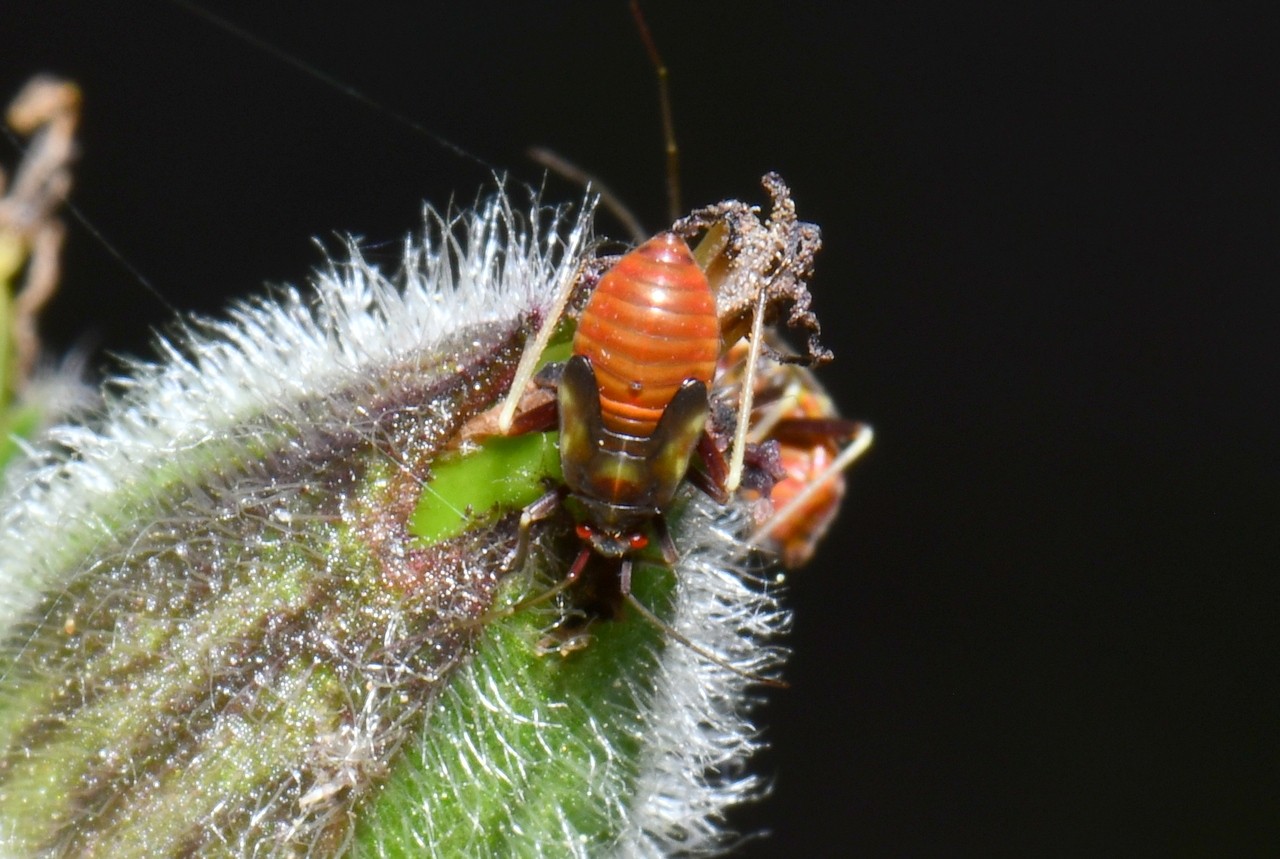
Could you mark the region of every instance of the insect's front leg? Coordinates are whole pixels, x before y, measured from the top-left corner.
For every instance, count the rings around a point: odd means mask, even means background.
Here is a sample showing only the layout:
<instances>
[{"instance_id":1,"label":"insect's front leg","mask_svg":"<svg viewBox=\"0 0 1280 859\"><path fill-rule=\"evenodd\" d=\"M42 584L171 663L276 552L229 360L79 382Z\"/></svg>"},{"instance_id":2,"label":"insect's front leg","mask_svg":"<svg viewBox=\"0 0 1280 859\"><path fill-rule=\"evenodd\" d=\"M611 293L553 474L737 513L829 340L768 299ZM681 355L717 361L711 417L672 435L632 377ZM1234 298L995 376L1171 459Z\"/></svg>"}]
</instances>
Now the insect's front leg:
<instances>
[{"instance_id":1,"label":"insect's front leg","mask_svg":"<svg viewBox=\"0 0 1280 859\"><path fill-rule=\"evenodd\" d=\"M515 572L523 568L527 559L531 532L533 525L554 515L561 503L564 495L563 487L558 487L549 491L522 511L518 527L517 546L503 564L503 573Z\"/></svg>"},{"instance_id":2,"label":"insect's front leg","mask_svg":"<svg viewBox=\"0 0 1280 859\"><path fill-rule=\"evenodd\" d=\"M461 443L474 442L497 436L518 436L536 432L545 432L555 429L558 424L557 387L563 364L549 364L527 382L520 396L516 399L510 424L505 428L500 425L500 404L471 418L461 429L458 436Z\"/></svg>"}]
</instances>

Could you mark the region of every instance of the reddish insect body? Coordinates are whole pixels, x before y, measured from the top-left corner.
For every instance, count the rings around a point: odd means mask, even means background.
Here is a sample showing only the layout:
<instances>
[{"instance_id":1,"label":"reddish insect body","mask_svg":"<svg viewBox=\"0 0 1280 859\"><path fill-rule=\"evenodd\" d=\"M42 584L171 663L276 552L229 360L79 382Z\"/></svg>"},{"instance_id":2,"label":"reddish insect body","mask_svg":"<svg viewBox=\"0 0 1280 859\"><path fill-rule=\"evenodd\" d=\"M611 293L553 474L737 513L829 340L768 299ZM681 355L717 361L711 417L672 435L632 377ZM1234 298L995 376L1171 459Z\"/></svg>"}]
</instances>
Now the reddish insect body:
<instances>
[{"instance_id":1,"label":"reddish insect body","mask_svg":"<svg viewBox=\"0 0 1280 859\"><path fill-rule=\"evenodd\" d=\"M707 392L720 352L719 323L711 287L682 238L664 232L623 257L600 281L582 313L573 345L574 356L566 367L559 386L562 468L580 534L599 554L620 558L648 543L642 530L668 507L684 478L705 427L709 410Z\"/></svg>"},{"instance_id":2,"label":"reddish insect body","mask_svg":"<svg viewBox=\"0 0 1280 859\"><path fill-rule=\"evenodd\" d=\"M573 345L573 354L588 357L597 377L604 426L613 432L636 437L651 436L665 408L689 378L710 385L720 353L720 330L713 291L684 240L671 233L661 233L621 258L595 288L580 318Z\"/></svg>"},{"instance_id":3,"label":"reddish insect body","mask_svg":"<svg viewBox=\"0 0 1280 859\"><path fill-rule=\"evenodd\" d=\"M819 362L828 354L816 343L817 326L806 285L820 241L817 227L798 221L785 183L772 173L762 181L773 200L774 213L761 222L757 209L732 200L698 210L618 260L595 283L577 322L572 355L560 371L554 400L545 398L546 383L555 373L544 370L540 397L534 369L574 291L593 281L587 277L565 282L522 357L506 400L495 412L497 432L525 432L550 427L558 417L562 484L523 510L516 549L507 569L520 568L526 555L532 524L564 510L573 518L582 546L563 579L551 588L504 609L505 614L548 599L579 582L593 555L619 560L616 592L651 622L704 657L754 681L779 684L738 670L666 625L631 594L632 555L648 546L651 529L670 565L678 558L663 518L686 480L724 504L740 486L766 494L774 479L793 480L799 490L796 506L805 505L817 489L825 491L831 475L816 475L814 461L798 461L792 475L778 452L791 438L779 429L817 431L820 441L797 440L797 456L829 453L828 443L848 438L850 423L836 419L831 405L814 421L791 413L792 403L774 395L792 379L765 343L773 319L810 332L808 361ZM784 548L810 546L817 536L795 513L780 511L752 542L779 531ZM730 341L749 335L745 359L724 355L723 331ZM723 357L721 373L714 426L708 390ZM765 421L758 420L751 401L757 393L774 406ZM814 502L814 512L826 519L837 505L829 495ZM734 411L738 414L728 461L723 442ZM697 259L680 236L702 234ZM690 468L696 452L705 469Z\"/></svg>"},{"instance_id":4,"label":"reddish insect body","mask_svg":"<svg viewBox=\"0 0 1280 859\"><path fill-rule=\"evenodd\" d=\"M751 417L750 440L759 445L776 445L776 458L770 470L776 479L766 491L748 487L743 489L747 498L768 498L767 513L751 542L774 551L788 570L805 566L838 513L847 486L843 474L870 441L870 430L861 424L841 418L833 402L811 371L805 368L766 360L759 363L754 385L755 410ZM721 363L721 383L745 384L746 363L752 360L747 343L738 343L726 353ZM784 348L780 341L773 341L773 349Z\"/></svg>"},{"instance_id":5,"label":"reddish insect body","mask_svg":"<svg viewBox=\"0 0 1280 859\"><path fill-rule=\"evenodd\" d=\"M772 479L784 477L773 452L786 440L769 432L784 416L793 430L801 416L784 414L792 405L776 394L795 379L776 362L776 350L765 343L776 320L810 334L806 362L820 362L829 356L816 341L818 326L806 286L821 239L816 226L797 221L788 189L779 176L768 174L762 181L773 200L773 212L762 222L757 209L734 200L699 209L616 261L604 274L565 281L517 366L509 396L495 412L497 432L525 432L551 427L559 419L563 484L524 511L513 567L524 559L531 524L552 515L563 506L569 511L585 544L561 586L566 587L579 577L591 553L621 559L622 591L629 591L630 554L644 547L652 525L670 563L676 555L661 518L686 479L723 504L741 486L767 493ZM553 400L543 390L527 387L572 294L589 283L592 290L577 320L572 356L561 371ZM849 422L839 421L829 403L816 421L822 442L800 442L797 456L848 438ZM814 476L812 463L797 463L794 481L807 484L806 500L828 480ZM715 422L711 426L708 390L723 357ZM768 419L761 422L751 404L755 395L774 405ZM696 259L681 236L702 235ZM735 411L738 415L730 446L726 431ZM724 355L724 348L743 336L749 339ZM767 451L753 449L752 441L770 441ZM835 509L835 501L828 496L819 512ZM689 468L696 452L706 469ZM796 530L795 541L815 539ZM787 524L776 518L774 530Z\"/></svg>"},{"instance_id":6,"label":"reddish insect body","mask_svg":"<svg viewBox=\"0 0 1280 859\"><path fill-rule=\"evenodd\" d=\"M785 474L771 489L770 499L776 511L787 511L769 530L769 538L787 569L796 569L807 563L838 512L845 492L845 481L842 472L831 469L839 453L841 437L832 432L809 428L812 422L832 421L835 417L834 409L826 395L814 390L801 390L794 408L777 428L773 436L779 443L779 463ZM794 507L789 506L803 492L812 487L816 481L823 481L809 496Z\"/></svg>"}]
</instances>

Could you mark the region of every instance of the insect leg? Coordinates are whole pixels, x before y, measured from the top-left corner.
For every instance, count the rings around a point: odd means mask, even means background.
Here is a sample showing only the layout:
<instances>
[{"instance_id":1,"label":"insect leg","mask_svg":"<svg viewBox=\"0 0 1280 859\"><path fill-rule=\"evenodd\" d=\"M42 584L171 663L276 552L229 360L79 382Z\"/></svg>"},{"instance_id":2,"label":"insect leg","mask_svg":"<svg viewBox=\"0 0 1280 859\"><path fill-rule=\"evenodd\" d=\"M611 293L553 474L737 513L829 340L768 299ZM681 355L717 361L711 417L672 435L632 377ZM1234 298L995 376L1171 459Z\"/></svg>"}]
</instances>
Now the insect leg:
<instances>
[{"instance_id":1,"label":"insect leg","mask_svg":"<svg viewBox=\"0 0 1280 859\"><path fill-rule=\"evenodd\" d=\"M522 511L518 529L517 547L503 565L503 572L513 572L523 567L527 559L531 529L534 524L550 517L558 509L562 496L562 490L558 488L548 492L528 506Z\"/></svg>"},{"instance_id":2,"label":"insect leg","mask_svg":"<svg viewBox=\"0 0 1280 859\"><path fill-rule=\"evenodd\" d=\"M631 585L633 565L632 560L629 556L623 558L620 565L619 576L620 590L623 595L626 596L631 594Z\"/></svg>"},{"instance_id":3,"label":"insect leg","mask_svg":"<svg viewBox=\"0 0 1280 859\"><path fill-rule=\"evenodd\" d=\"M507 434L511 429L516 409L528 383L534 377L539 360L546 348L569 302L580 274L581 268L570 269L566 267L566 272L561 283L557 284L554 299L541 323L536 335L526 345L516 369L512 384L502 405L498 418L498 428L501 433Z\"/></svg>"},{"instance_id":4,"label":"insect leg","mask_svg":"<svg viewBox=\"0 0 1280 859\"><path fill-rule=\"evenodd\" d=\"M789 684L782 680L756 675L738 668L711 652L701 647L660 618L646 607L629 591L624 591L623 594L628 603L650 623L667 635L704 659L750 681L776 688L789 688Z\"/></svg>"},{"instance_id":5,"label":"insect leg","mask_svg":"<svg viewBox=\"0 0 1280 859\"><path fill-rule=\"evenodd\" d=\"M747 543L752 546L759 546L777 528L785 523L837 476L852 465L871 445L873 438L873 430L864 424L858 424L855 434L850 442L821 474L817 475L808 485L748 538Z\"/></svg>"},{"instance_id":6,"label":"insect leg","mask_svg":"<svg viewBox=\"0 0 1280 859\"><path fill-rule=\"evenodd\" d=\"M748 434L751 427L751 415L753 406L756 370L763 341L763 331L765 308L768 295L767 289L762 288L757 300L752 322L748 354L745 369L739 406L737 423L729 466L729 471L724 483L724 490L731 495L741 483Z\"/></svg>"},{"instance_id":7,"label":"insect leg","mask_svg":"<svg viewBox=\"0 0 1280 859\"><path fill-rule=\"evenodd\" d=\"M697 452L706 469L705 473L691 469L686 477L698 488L719 504L727 503L731 494L725 489L728 472L728 465L723 453L708 430L704 432L698 443Z\"/></svg>"},{"instance_id":8,"label":"insect leg","mask_svg":"<svg viewBox=\"0 0 1280 859\"><path fill-rule=\"evenodd\" d=\"M669 528L664 517L658 515L653 522L653 526L656 532L663 559L669 566L674 565L679 558L679 553Z\"/></svg>"},{"instance_id":9,"label":"insect leg","mask_svg":"<svg viewBox=\"0 0 1280 859\"><path fill-rule=\"evenodd\" d=\"M482 617L480 623L486 623L513 615L551 599L577 582L591 557L592 552L590 546L584 545L563 579L553 586L508 606L491 611Z\"/></svg>"}]
</instances>

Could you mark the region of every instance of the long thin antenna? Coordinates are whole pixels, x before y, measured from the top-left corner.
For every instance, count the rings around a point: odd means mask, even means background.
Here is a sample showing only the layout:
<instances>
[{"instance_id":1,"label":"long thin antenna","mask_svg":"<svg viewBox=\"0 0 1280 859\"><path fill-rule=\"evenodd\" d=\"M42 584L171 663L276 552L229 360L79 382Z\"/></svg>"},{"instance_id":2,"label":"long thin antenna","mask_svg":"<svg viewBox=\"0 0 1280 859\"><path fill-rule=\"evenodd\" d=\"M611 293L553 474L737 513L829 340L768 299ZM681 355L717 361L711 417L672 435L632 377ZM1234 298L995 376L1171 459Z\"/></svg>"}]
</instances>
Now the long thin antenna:
<instances>
[{"instance_id":1,"label":"long thin antenna","mask_svg":"<svg viewBox=\"0 0 1280 859\"><path fill-rule=\"evenodd\" d=\"M667 191L669 207L669 218L673 222L683 215L684 208L681 201L679 148L675 136L669 85L669 72L659 53L638 0L631 0L630 7L642 40L657 75L667 166Z\"/></svg>"},{"instance_id":2,"label":"long thin antenna","mask_svg":"<svg viewBox=\"0 0 1280 859\"><path fill-rule=\"evenodd\" d=\"M541 147L531 147L525 152L531 160L570 182L581 186L589 193L597 196L602 206L619 221L628 232L635 243L639 244L649 237L639 220L621 200L612 189L596 176L547 148Z\"/></svg>"},{"instance_id":3,"label":"long thin antenna","mask_svg":"<svg viewBox=\"0 0 1280 859\"><path fill-rule=\"evenodd\" d=\"M65 208L73 217L100 245L113 258L150 294L168 311L176 316L180 313L179 309L165 297L163 293L134 265L124 255L94 224L75 204L68 200L64 202Z\"/></svg>"},{"instance_id":4,"label":"long thin antenna","mask_svg":"<svg viewBox=\"0 0 1280 859\"><path fill-rule=\"evenodd\" d=\"M696 644L689 638L664 621L639 601L633 594L628 592L624 594L626 601L651 624L694 653L706 660L750 681L777 688L791 688L785 681L753 674L736 667L722 658Z\"/></svg>"},{"instance_id":5,"label":"long thin antenna","mask_svg":"<svg viewBox=\"0 0 1280 859\"><path fill-rule=\"evenodd\" d=\"M331 87L341 94L400 125L430 140L450 153L483 167L494 174L502 172L495 165L435 132L413 119L370 97L354 86L329 74L312 64L290 53L236 24L188 0L168 0L171 4L214 25L247 44L289 66Z\"/></svg>"}]
</instances>

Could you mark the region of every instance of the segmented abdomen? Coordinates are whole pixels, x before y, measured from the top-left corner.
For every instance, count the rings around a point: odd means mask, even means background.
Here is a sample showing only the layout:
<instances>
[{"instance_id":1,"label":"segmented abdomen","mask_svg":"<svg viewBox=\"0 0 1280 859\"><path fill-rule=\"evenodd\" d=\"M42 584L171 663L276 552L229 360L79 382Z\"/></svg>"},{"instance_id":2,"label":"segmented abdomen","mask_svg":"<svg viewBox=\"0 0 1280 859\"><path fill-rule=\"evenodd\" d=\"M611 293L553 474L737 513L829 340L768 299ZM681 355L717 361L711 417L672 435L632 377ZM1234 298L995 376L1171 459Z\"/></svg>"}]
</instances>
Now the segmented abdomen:
<instances>
[{"instance_id":1,"label":"segmented abdomen","mask_svg":"<svg viewBox=\"0 0 1280 859\"><path fill-rule=\"evenodd\" d=\"M599 384L603 424L614 432L641 437L650 436L659 417L684 380L695 379L710 384L720 351L719 324L713 292L684 240L671 233L662 233L627 254L600 280L579 320L572 351L590 358Z\"/></svg>"}]
</instances>

